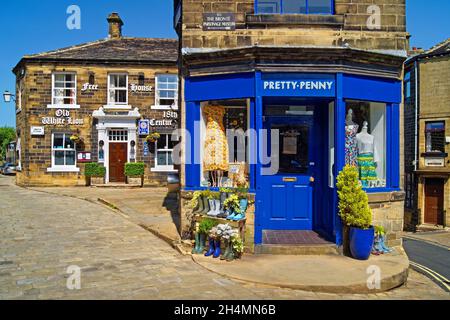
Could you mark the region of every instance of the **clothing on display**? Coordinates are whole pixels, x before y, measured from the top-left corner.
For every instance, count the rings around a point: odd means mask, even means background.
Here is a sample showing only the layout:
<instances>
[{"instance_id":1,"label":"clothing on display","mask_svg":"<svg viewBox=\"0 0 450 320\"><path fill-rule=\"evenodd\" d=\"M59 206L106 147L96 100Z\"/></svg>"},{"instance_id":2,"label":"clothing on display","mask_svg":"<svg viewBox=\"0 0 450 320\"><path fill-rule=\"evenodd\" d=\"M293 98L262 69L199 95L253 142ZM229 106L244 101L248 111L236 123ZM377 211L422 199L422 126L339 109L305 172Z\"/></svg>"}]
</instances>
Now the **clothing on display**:
<instances>
[{"instance_id":1,"label":"clothing on display","mask_svg":"<svg viewBox=\"0 0 450 320\"><path fill-rule=\"evenodd\" d=\"M353 112L351 108L347 114L346 125L346 129L345 127L346 132L345 147L345 161L346 165L349 165L357 167L358 165L357 157L358 155L358 151L356 137L358 132L359 126L353 122Z\"/></svg>"},{"instance_id":2,"label":"clothing on display","mask_svg":"<svg viewBox=\"0 0 450 320\"><path fill-rule=\"evenodd\" d=\"M220 106L209 106L204 108L204 115L207 120L206 129L206 136L204 146L204 158L203 156L204 171L227 171L229 166L228 155L229 157L228 145L223 120L225 113L225 108Z\"/></svg>"}]
</instances>

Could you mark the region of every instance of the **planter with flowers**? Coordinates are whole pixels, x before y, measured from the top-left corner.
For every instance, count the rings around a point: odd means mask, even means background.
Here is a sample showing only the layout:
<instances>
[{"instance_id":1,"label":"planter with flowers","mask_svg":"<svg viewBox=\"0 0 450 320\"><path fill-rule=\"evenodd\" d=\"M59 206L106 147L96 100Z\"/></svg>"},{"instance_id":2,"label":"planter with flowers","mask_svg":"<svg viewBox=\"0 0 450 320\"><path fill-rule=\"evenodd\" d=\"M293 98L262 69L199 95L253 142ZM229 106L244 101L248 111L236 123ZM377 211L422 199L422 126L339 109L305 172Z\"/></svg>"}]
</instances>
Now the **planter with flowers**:
<instances>
[{"instance_id":1,"label":"planter with flowers","mask_svg":"<svg viewBox=\"0 0 450 320\"><path fill-rule=\"evenodd\" d=\"M153 143L157 142L160 137L161 137L160 133L156 132L154 132L150 133L146 138L146 141L149 143Z\"/></svg>"}]
</instances>

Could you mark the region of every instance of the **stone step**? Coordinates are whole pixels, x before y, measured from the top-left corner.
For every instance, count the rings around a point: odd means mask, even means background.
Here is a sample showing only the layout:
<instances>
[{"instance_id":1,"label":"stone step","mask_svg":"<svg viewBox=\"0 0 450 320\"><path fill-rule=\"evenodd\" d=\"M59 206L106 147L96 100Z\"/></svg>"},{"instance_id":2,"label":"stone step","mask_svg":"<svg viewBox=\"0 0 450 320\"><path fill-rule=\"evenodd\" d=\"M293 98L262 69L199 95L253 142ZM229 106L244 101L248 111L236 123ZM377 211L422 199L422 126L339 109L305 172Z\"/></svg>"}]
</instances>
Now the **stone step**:
<instances>
[{"instance_id":1,"label":"stone step","mask_svg":"<svg viewBox=\"0 0 450 320\"><path fill-rule=\"evenodd\" d=\"M338 249L337 249L335 244L306 245L282 245L265 244L261 245L255 245L255 254L285 255L339 255Z\"/></svg>"}]
</instances>

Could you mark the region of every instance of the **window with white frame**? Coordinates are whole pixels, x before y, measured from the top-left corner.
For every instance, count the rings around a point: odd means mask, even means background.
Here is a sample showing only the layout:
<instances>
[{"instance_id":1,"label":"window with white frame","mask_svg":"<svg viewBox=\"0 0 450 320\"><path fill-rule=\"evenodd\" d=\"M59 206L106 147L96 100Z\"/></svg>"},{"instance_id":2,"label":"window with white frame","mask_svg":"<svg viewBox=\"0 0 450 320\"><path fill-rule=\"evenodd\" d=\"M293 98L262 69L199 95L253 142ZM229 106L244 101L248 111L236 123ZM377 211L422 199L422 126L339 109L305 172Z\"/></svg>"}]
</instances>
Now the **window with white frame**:
<instances>
[{"instance_id":1,"label":"window with white frame","mask_svg":"<svg viewBox=\"0 0 450 320\"><path fill-rule=\"evenodd\" d=\"M76 145L70 138L72 134L66 133L53 133L52 136L52 168L61 170L68 169L68 170L76 168Z\"/></svg>"},{"instance_id":2,"label":"window with white frame","mask_svg":"<svg viewBox=\"0 0 450 320\"><path fill-rule=\"evenodd\" d=\"M128 105L128 74L109 74L108 79L108 105Z\"/></svg>"},{"instance_id":3,"label":"window with white frame","mask_svg":"<svg viewBox=\"0 0 450 320\"><path fill-rule=\"evenodd\" d=\"M174 171L173 156L173 151L174 147L177 143L176 141L172 141L172 134L161 134L160 138L155 142L155 162L154 171Z\"/></svg>"},{"instance_id":4,"label":"window with white frame","mask_svg":"<svg viewBox=\"0 0 450 320\"><path fill-rule=\"evenodd\" d=\"M156 76L156 105L169 108L173 106L178 106L178 75L174 74L162 74Z\"/></svg>"},{"instance_id":5,"label":"window with white frame","mask_svg":"<svg viewBox=\"0 0 450 320\"><path fill-rule=\"evenodd\" d=\"M76 105L76 74L72 73L53 73L52 104L54 105Z\"/></svg>"}]
</instances>

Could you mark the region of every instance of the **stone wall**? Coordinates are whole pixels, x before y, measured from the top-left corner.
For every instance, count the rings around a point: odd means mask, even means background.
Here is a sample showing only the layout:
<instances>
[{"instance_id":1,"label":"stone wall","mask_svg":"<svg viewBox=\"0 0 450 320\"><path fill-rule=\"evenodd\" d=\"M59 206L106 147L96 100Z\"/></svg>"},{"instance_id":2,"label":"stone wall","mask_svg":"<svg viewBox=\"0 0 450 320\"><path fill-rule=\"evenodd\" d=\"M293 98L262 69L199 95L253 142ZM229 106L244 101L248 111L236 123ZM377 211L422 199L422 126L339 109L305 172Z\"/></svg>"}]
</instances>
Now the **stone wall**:
<instances>
[{"instance_id":1,"label":"stone wall","mask_svg":"<svg viewBox=\"0 0 450 320\"><path fill-rule=\"evenodd\" d=\"M335 15L294 15L290 14L256 15L254 1L242 0L183 0L183 6L181 36L182 48L228 48L257 45L276 45L303 46L307 45L324 46L340 46L346 43L352 47L366 49L409 50L409 36L406 32L405 5L405 0L335 0ZM202 31L203 13L234 13L236 17L236 31ZM378 6L380 13L380 27L375 30L371 30L367 22L370 17L368 7L374 5Z\"/></svg>"},{"instance_id":2,"label":"stone wall","mask_svg":"<svg viewBox=\"0 0 450 320\"><path fill-rule=\"evenodd\" d=\"M92 112L107 104L107 74L114 72L123 72L129 74L129 84L139 84L139 75L144 75L144 85L155 87L155 75L169 73L178 74L177 65L133 66L95 65L41 64L29 64L25 66L25 75L23 79L24 89L22 100L22 111L17 114L17 127L21 140L22 171L17 174L17 183L21 185L46 185L50 186L85 185L85 180L83 174L84 164L77 164L81 168L81 173L47 173L47 168L51 167L51 135L55 132L63 132L71 134L77 134L83 139L83 144L77 147L77 151L83 151L92 152L93 161L98 161L98 156L96 121L92 116ZM57 71L75 72L77 76L77 102L81 107L77 109L68 109L72 118L83 119L84 125L53 126L45 125L45 136L31 136L30 132L31 126L43 126L42 117L54 117L56 109L46 108L52 101L52 73ZM153 92L128 92L128 104L133 108L137 108L144 119L162 118L163 111L150 109L155 103L155 93L153 88ZM166 183L166 174L153 172L149 170L154 166L154 153L144 158L143 151L144 137L139 137L136 146L136 161L146 163L146 169L145 180L147 185L162 185ZM81 91L82 85L89 82L89 77L93 73L95 77L95 82L98 86L98 90Z\"/></svg>"}]
</instances>

